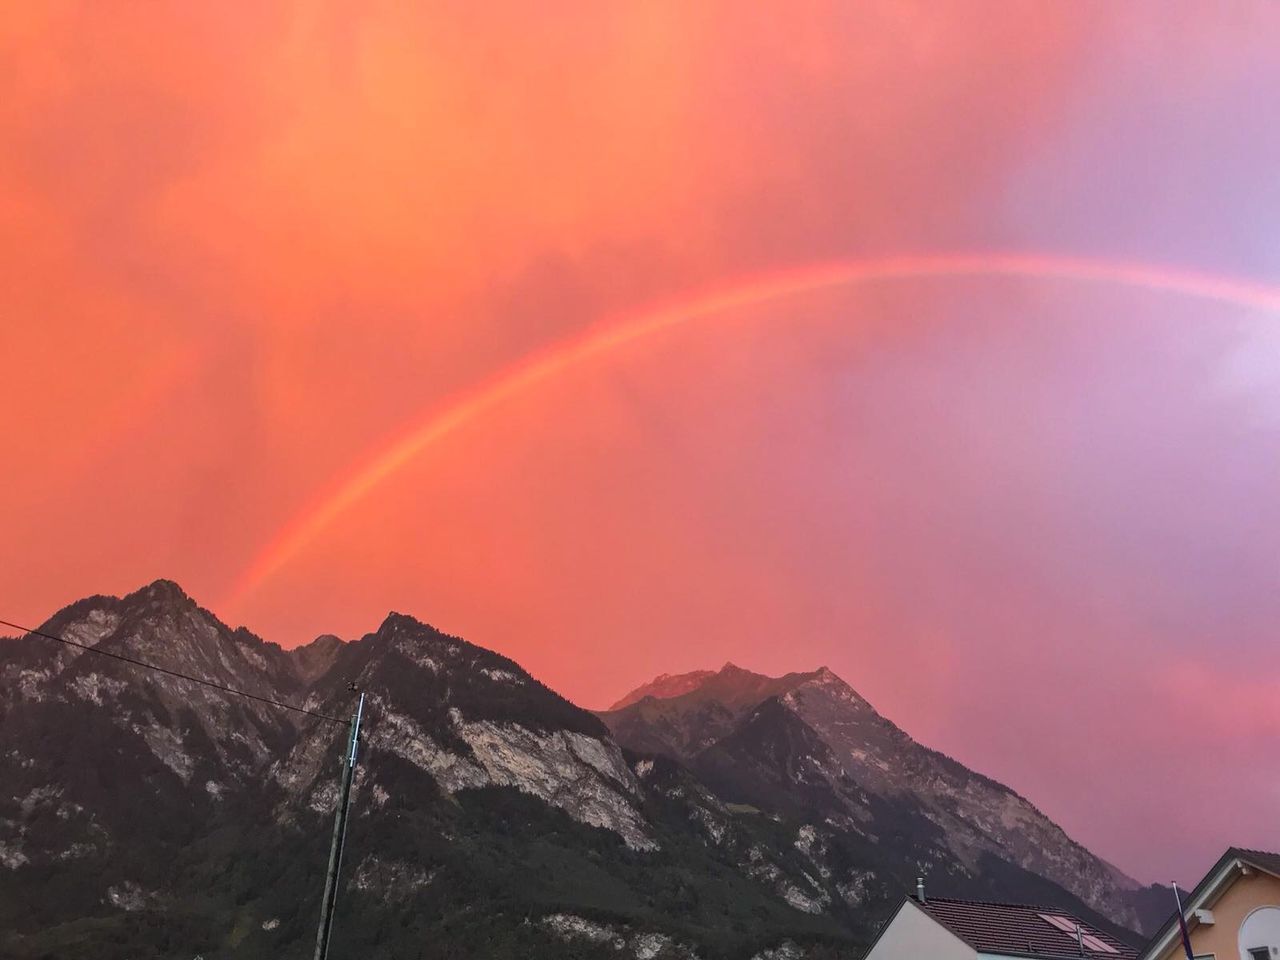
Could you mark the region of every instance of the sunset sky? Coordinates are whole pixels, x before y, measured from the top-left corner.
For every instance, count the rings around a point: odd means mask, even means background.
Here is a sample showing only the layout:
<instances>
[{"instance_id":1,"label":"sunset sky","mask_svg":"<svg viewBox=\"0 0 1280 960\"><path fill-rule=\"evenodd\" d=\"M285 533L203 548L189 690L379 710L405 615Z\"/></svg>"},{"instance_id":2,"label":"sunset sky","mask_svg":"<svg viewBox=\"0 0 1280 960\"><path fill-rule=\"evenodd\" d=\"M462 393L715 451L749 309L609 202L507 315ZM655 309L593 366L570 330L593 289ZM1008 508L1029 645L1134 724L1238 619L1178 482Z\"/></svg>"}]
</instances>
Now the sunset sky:
<instances>
[{"instance_id":1,"label":"sunset sky","mask_svg":"<svg viewBox=\"0 0 1280 960\"><path fill-rule=\"evenodd\" d=\"M1280 76L1280 5L1269 2L580 2L45 3L0 12L0 435L7 464L1 492L0 617L35 624L68 601L171 577L222 618L290 647L325 632L358 637L394 608L506 654L582 705L600 708L652 675L734 663L771 674L828 665L912 735L1021 791L1090 848L1143 880L1195 880L1228 843L1280 848Z\"/></svg>"}]
</instances>

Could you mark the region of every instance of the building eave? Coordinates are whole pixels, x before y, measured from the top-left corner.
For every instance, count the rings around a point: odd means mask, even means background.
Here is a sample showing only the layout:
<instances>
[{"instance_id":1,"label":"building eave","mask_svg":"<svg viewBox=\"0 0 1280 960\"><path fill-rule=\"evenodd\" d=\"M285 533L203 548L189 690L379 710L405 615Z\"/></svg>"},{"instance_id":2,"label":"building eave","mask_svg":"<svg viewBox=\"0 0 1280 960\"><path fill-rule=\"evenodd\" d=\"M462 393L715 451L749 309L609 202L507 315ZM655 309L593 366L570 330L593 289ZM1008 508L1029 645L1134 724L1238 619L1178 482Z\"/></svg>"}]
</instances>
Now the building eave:
<instances>
[{"instance_id":1,"label":"building eave","mask_svg":"<svg viewBox=\"0 0 1280 960\"><path fill-rule=\"evenodd\" d=\"M1211 907L1226 889L1243 871L1245 867L1280 878L1277 872L1251 860L1245 851L1232 847L1227 850L1196 887L1182 902L1183 911L1190 931L1200 926L1193 914L1195 910ZM1155 960L1173 947L1179 934L1176 916L1172 916L1153 937L1139 956L1139 960Z\"/></svg>"}]
</instances>

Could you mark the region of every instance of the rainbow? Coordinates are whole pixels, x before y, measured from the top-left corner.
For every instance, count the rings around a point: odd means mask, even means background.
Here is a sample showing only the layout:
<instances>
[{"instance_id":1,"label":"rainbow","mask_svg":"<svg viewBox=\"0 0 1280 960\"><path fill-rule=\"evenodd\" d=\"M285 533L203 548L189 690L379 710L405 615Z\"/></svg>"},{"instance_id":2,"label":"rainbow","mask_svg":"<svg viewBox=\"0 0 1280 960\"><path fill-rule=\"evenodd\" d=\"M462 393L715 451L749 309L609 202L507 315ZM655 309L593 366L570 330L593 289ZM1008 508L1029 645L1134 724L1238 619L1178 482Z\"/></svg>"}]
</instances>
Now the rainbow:
<instances>
[{"instance_id":1,"label":"rainbow","mask_svg":"<svg viewBox=\"0 0 1280 960\"><path fill-rule=\"evenodd\" d=\"M429 411L398 437L322 493L269 540L235 582L226 607L234 607L248 597L353 504L433 444L510 399L579 364L676 327L734 310L817 290L853 284L908 279L1006 277L1118 285L1210 301L1235 307L1280 313L1280 287L1224 277L1183 271L1153 264L1041 255L990 254L982 255L917 255L847 260L805 266L752 277L615 318L533 354Z\"/></svg>"}]
</instances>

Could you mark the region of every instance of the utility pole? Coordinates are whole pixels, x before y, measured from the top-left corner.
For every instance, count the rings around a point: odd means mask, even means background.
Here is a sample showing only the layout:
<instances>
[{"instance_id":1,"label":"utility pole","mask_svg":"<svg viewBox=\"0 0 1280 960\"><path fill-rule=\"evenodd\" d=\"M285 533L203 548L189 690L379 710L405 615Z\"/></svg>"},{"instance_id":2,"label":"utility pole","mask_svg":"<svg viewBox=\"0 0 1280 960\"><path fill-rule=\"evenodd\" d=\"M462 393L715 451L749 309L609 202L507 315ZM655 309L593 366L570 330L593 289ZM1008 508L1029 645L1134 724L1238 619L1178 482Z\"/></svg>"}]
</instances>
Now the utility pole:
<instances>
[{"instance_id":1,"label":"utility pole","mask_svg":"<svg viewBox=\"0 0 1280 960\"><path fill-rule=\"evenodd\" d=\"M343 758L342 776L339 800L336 813L321 914L318 930L314 960L326 960L331 932L338 885L338 879L345 838L347 817L351 790L357 758L357 749L365 695L361 692L356 710L350 723L350 733L349 748Z\"/></svg>"}]
</instances>

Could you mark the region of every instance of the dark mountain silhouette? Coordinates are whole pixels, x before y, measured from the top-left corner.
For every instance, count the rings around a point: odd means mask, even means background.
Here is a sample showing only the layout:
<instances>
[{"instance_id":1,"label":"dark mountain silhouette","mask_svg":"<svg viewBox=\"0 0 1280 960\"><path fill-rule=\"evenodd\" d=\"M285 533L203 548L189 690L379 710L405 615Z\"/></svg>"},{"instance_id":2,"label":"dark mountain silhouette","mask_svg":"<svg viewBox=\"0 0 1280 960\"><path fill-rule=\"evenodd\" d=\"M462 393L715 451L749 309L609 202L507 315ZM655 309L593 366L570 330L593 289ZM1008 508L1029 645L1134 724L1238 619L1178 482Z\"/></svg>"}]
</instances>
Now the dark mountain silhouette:
<instances>
[{"instance_id":1,"label":"dark mountain silhouette","mask_svg":"<svg viewBox=\"0 0 1280 960\"><path fill-rule=\"evenodd\" d=\"M41 630L335 718L350 715L353 683L367 696L366 726L352 808L334 953L370 957L829 957L854 955L919 869L960 891L1019 891L1093 915L1090 882L1125 884L1037 814L996 831L962 800L1019 805L1015 794L911 743L826 671L771 679L730 666L650 688L676 697L644 695L603 718L578 708L503 657L394 612L373 633L347 643L329 635L290 651L221 622L170 582L159 581L123 598L90 597L57 612ZM0 955L17 958L310 957L346 729L316 716L288 711L36 637L0 642L0 744L8 787L0 801ZM931 793L894 794L891 775L870 776L854 757L856 735L870 756L938 780ZM1058 845L1039 862L1018 853L1047 839Z\"/></svg>"},{"instance_id":2,"label":"dark mountain silhouette","mask_svg":"<svg viewBox=\"0 0 1280 960\"><path fill-rule=\"evenodd\" d=\"M1090 909L1131 929L1150 929L1162 919L1151 908L1153 892L1075 842L1037 808L1014 791L913 740L827 668L770 679L728 663L719 671L667 676L622 698L625 707L600 713L624 748L678 757L723 798L806 819L829 830L896 849L900 863L915 862L921 872L933 874L951 890L986 889L1017 901L1024 872L1034 874L1065 890ZM679 691L673 696L656 695L664 690Z\"/></svg>"}]
</instances>

